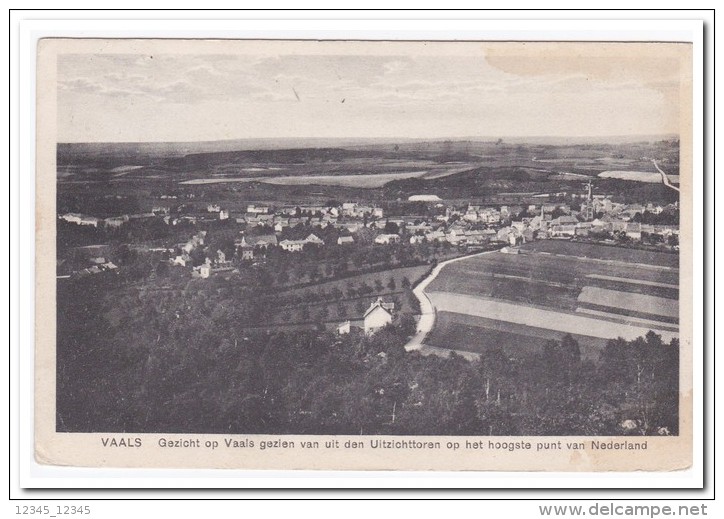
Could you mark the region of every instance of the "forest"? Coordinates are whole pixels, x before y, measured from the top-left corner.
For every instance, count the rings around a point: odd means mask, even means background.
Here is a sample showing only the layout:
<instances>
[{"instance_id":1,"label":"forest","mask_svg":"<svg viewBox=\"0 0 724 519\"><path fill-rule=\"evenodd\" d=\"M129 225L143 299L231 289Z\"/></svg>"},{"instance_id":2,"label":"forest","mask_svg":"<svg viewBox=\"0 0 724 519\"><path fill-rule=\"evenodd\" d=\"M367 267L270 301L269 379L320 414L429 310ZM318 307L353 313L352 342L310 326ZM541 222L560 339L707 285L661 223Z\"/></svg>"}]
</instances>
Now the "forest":
<instances>
[{"instance_id":1,"label":"forest","mask_svg":"<svg viewBox=\"0 0 724 519\"><path fill-rule=\"evenodd\" d=\"M414 319L406 315L373 336L353 333L342 337L319 329L292 333L250 332L239 324L253 319L263 323L267 315L256 307L254 293L218 282L199 290L193 281L180 290L130 288L118 291L117 280L99 275L58 284L57 355L57 430L71 432L108 432L449 435L639 435L678 434L679 346L675 339L669 345L653 332L632 341L610 340L597 362L582 360L578 343L571 337L545 342L538 352L513 358L494 346L473 362L454 354L445 358L404 351L404 344L414 332Z\"/></svg>"}]
</instances>

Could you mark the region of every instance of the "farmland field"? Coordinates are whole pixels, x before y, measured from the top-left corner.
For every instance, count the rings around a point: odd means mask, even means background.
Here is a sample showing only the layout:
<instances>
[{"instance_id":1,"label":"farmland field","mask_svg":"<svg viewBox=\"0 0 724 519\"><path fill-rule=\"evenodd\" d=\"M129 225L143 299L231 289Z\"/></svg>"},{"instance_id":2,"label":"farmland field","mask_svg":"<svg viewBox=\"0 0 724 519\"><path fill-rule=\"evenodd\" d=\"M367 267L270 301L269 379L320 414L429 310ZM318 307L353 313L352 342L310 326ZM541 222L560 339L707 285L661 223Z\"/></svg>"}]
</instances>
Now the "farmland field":
<instances>
[{"instance_id":1,"label":"farmland field","mask_svg":"<svg viewBox=\"0 0 724 519\"><path fill-rule=\"evenodd\" d=\"M603 339L614 338L620 336L630 340L646 334L648 328L643 327L623 326L619 323L587 316L581 313L575 314L533 307L526 307L518 304L492 300L473 296L438 292L429 294L433 303L438 310L464 314L533 327L544 328L566 334L582 334ZM666 341L670 340L672 333L661 331Z\"/></svg>"},{"instance_id":2,"label":"farmland field","mask_svg":"<svg viewBox=\"0 0 724 519\"><path fill-rule=\"evenodd\" d=\"M546 339L559 339L565 332L577 336L586 356L594 359L607 339L621 337L630 340L646 334L652 328L667 341L678 336L678 256L671 254L562 241L540 241L524 245L519 255L495 253L468 258L445 266L426 291L438 313L434 329L426 340L431 346L479 352L497 343L508 349L540 347Z\"/></svg>"},{"instance_id":3,"label":"farmland field","mask_svg":"<svg viewBox=\"0 0 724 519\"><path fill-rule=\"evenodd\" d=\"M655 172L631 171L605 171L597 175L601 178L610 178L634 181L652 183L657 183L661 182L661 175Z\"/></svg>"},{"instance_id":4,"label":"farmland field","mask_svg":"<svg viewBox=\"0 0 724 519\"><path fill-rule=\"evenodd\" d=\"M657 295L663 292L672 293L674 289L645 284L625 283L604 278L609 277L628 278L647 282L678 286L678 270L667 267L645 265L586 257L564 256L537 253L513 255L497 253L473 258L448 265L427 289L431 292L450 292L513 301L531 305L574 310L578 303L578 295L584 286L595 286L603 288L627 286L626 291ZM591 274L599 276L595 278L588 278Z\"/></svg>"},{"instance_id":5,"label":"farmland field","mask_svg":"<svg viewBox=\"0 0 724 519\"><path fill-rule=\"evenodd\" d=\"M226 177L202 178L179 182L183 184L192 185L240 182L261 182L280 185L329 185L371 188L378 188L391 181L424 176L428 171L413 171L409 172L347 175L308 175L265 177Z\"/></svg>"},{"instance_id":6,"label":"farmland field","mask_svg":"<svg viewBox=\"0 0 724 519\"><path fill-rule=\"evenodd\" d=\"M592 304L600 306L611 306L615 301L615 306L625 310L635 311L655 315L660 315L664 317L675 318L678 316L678 301L672 299L664 298L643 294L623 292L595 287L585 286L579 296L579 302Z\"/></svg>"},{"instance_id":7,"label":"farmland field","mask_svg":"<svg viewBox=\"0 0 724 519\"><path fill-rule=\"evenodd\" d=\"M434 330L425 343L429 345L452 350L458 350L482 353L489 349L501 344L508 355L518 357L540 352L546 340L560 340L564 333L542 327L536 327L465 314L442 311L438 313ZM574 338L579 342L583 359L596 360L607 340L588 336L573 334Z\"/></svg>"},{"instance_id":8,"label":"farmland field","mask_svg":"<svg viewBox=\"0 0 724 519\"><path fill-rule=\"evenodd\" d=\"M521 249L532 251L583 258L583 257L602 260L611 260L644 265L651 268L658 268L663 267L678 268L679 260L678 255L670 253L632 249L614 246L585 243L581 243L559 240L541 240L523 245ZM678 272L674 283L678 286Z\"/></svg>"}]
</instances>

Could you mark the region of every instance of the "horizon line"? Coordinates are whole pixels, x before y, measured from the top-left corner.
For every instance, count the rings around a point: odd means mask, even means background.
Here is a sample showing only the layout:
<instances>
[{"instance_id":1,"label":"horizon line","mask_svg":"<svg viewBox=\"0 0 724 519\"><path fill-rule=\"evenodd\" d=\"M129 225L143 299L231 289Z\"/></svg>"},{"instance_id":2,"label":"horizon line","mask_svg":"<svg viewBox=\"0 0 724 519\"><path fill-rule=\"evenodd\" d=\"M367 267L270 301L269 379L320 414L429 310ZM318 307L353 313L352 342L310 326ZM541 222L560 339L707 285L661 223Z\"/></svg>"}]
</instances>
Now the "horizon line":
<instances>
[{"instance_id":1,"label":"horizon line","mask_svg":"<svg viewBox=\"0 0 724 519\"><path fill-rule=\"evenodd\" d=\"M680 138L680 134L672 133L661 133L659 134L612 134L579 136L581 135L562 135L558 136L542 135L523 135L517 136L513 135L493 136L452 136L430 137L405 137L401 136L387 137L267 137L247 137L223 139L181 140L159 141L57 141L56 144L72 145L77 144L184 144L217 143L244 141L301 141L308 140L347 141L416 141L420 142L433 141L448 141L461 142L474 140L484 142L510 139L515 140L529 139L534 140L544 139L549 140L578 140L611 138L620 139L669 138Z\"/></svg>"}]
</instances>

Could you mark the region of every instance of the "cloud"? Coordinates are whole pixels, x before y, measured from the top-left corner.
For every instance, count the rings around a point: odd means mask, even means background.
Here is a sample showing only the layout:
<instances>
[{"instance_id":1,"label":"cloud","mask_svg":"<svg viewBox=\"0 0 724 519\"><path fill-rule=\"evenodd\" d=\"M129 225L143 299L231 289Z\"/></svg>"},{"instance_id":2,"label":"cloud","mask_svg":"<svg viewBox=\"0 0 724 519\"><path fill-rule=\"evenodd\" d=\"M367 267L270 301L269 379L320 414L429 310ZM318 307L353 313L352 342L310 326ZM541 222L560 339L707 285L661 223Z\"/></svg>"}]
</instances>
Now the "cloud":
<instances>
[{"instance_id":1,"label":"cloud","mask_svg":"<svg viewBox=\"0 0 724 519\"><path fill-rule=\"evenodd\" d=\"M394 74L402 71L408 68L409 64L409 61L396 60L392 61L388 61L383 64L384 70L386 75Z\"/></svg>"},{"instance_id":2,"label":"cloud","mask_svg":"<svg viewBox=\"0 0 724 519\"><path fill-rule=\"evenodd\" d=\"M570 132L590 131L590 121L605 113L608 119L596 124L631 124L632 117L644 122L650 114L669 113L676 104L677 82L669 75L643 77L641 73L618 72L606 63L607 74L589 74L590 67L545 68L545 55L520 67L494 67L481 56L297 55L263 56L235 55L63 55L58 59L58 92L64 113L74 116L74 128L93 128L95 123L81 125L79 111L72 111L72 106L97 107L109 118L116 117L125 121L144 121L130 125L167 125L170 129L155 128L161 134L172 133L172 127L190 128L202 135L207 126L210 132L222 123L232 129L238 123L242 134L294 131L360 133L369 120L369 131L392 131L414 135L422 131L459 128L459 134L485 133L487 128L510 132L520 126L542 132L556 120ZM506 64L518 58L509 55Z\"/></svg>"},{"instance_id":3,"label":"cloud","mask_svg":"<svg viewBox=\"0 0 724 519\"><path fill-rule=\"evenodd\" d=\"M58 82L58 88L63 91L91 94L100 93L104 91L104 87L98 83L85 78L76 78L76 79L61 81Z\"/></svg>"}]
</instances>

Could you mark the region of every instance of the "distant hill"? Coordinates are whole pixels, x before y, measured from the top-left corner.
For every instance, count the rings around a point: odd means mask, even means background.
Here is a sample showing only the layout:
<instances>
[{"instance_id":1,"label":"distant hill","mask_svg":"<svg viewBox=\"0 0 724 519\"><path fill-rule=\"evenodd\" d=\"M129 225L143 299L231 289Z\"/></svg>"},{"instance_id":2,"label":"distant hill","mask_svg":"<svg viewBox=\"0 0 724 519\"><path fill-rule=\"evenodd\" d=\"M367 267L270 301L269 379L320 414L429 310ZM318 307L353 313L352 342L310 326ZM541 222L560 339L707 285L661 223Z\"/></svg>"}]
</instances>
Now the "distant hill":
<instances>
[{"instance_id":1,"label":"distant hill","mask_svg":"<svg viewBox=\"0 0 724 519\"><path fill-rule=\"evenodd\" d=\"M343 139L302 138L298 139L248 139L213 141L185 142L148 142L134 143L130 142L92 143L58 143L57 154L59 163L67 163L67 159L85 156L104 157L123 157L127 159L148 158L166 158L200 154L223 153L243 151L328 148L352 147L370 145L381 145L402 142L413 142L415 139Z\"/></svg>"},{"instance_id":2,"label":"distant hill","mask_svg":"<svg viewBox=\"0 0 724 519\"><path fill-rule=\"evenodd\" d=\"M639 142L650 142L677 139L676 135L653 135L647 136L565 137L470 137L450 139L376 138L324 138L244 139L213 141L179 142L57 143L57 159L59 164L66 164L79 159L86 158L101 159L105 163L110 159L119 159L120 164L140 160L144 162L156 159L186 156L190 155L259 150L301 149L308 148L367 148L389 150L395 150L402 146L408 149L438 147L445 146L457 150L468 146L500 144L563 145L590 144L617 144Z\"/></svg>"}]
</instances>

